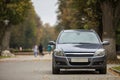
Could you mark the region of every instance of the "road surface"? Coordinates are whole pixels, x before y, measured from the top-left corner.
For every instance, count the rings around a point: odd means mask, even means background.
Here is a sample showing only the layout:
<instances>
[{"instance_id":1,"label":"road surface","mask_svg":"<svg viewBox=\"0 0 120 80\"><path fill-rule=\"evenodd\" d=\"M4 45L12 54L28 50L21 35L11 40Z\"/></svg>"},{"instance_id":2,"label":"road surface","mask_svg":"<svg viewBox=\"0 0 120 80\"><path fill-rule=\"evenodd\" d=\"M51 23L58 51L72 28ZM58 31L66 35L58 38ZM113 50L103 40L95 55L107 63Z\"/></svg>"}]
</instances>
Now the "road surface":
<instances>
[{"instance_id":1,"label":"road surface","mask_svg":"<svg viewBox=\"0 0 120 80\"><path fill-rule=\"evenodd\" d=\"M85 71L83 70L79 70L75 71L71 70L71 71L66 70L62 70L60 74L56 75L53 75L52 73L51 60L31 60L21 61L17 60L19 61L0 61L0 80L120 80L120 77L119 77L115 75L109 71L108 70L107 74L103 75L104 74L98 74L98 72L86 70ZM108 65L108 67L110 67L113 65Z\"/></svg>"}]
</instances>

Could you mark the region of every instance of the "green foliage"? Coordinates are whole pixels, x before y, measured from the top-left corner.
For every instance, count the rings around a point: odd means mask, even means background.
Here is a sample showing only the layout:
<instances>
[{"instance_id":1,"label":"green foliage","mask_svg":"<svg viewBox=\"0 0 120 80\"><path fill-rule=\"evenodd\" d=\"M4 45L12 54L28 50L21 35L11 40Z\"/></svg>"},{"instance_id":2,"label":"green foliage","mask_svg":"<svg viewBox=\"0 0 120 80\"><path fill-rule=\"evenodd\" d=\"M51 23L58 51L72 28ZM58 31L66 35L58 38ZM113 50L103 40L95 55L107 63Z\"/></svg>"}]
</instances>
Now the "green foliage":
<instances>
[{"instance_id":1,"label":"green foliage","mask_svg":"<svg viewBox=\"0 0 120 80\"><path fill-rule=\"evenodd\" d=\"M10 0L9 2L5 2L5 0L0 0L0 12L1 10L0 15L0 21L3 21L7 19L11 21L9 22L13 25L17 24L24 20L28 10L30 8L31 2L28 0Z\"/></svg>"},{"instance_id":2,"label":"green foliage","mask_svg":"<svg viewBox=\"0 0 120 80\"><path fill-rule=\"evenodd\" d=\"M94 2L96 1L94 0L59 0L58 3L59 4L58 11L58 26L62 26L62 28L67 29L72 29L70 28L75 29L81 29L86 28L83 26L90 25L86 27L90 28L89 29L98 27L100 23L101 16L97 15L101 13L99 9L98 9L99 7L96 8L96 6L100 6Z\"/></svg>"},{"instance_id":3,"label":"green foliage","mask_svg":"<svg viewBox=\"0 0 120 80\"><path fill-rule=\"evenodd\" d=\"M113 21L114 25L112 25L117 27L113 28L117 30L120 27L118 27L120 23L120 14L119 16L120 10L120 0L59 0L58 3L59 7L58 8L58 24L56 30L69 29L85 29L83 28L88 29L95 29L102 38L103 28L104 23L103 25L102 20L103 13L101 9L101 7L104 1L105 2L109 2L112 6L114 11L113 15L114 17ZM117 42L119 42L118 40L120 39L118 36L117 38ZM81 19L84 18L84 20Z\"/></svg>"},{"instance_id":4,"label":"green foliage","mask_svg":"<svg viewBox=\"0 0 120 80\"><path fill-rule=\"evenodd\" d=\"M84 29L89 29L89 27L86 23L84 26Z\"/></svg>"},{"instance_id":5,"label":"green foliage","mask_svg":"<svg viewBox=\"0 0 120 80\"><path fill-rule=\"evenodd\" d=\"M56 35L54 29L54 27L52 27L48 24L42 25L42 23L40 19L35 13L34 9L31 5L31 9L29 9L27 17L26 17L24 22L19 25L13 27L11 36L10 45L11 48L19 49L20 46L24 48L22 49L32 48L35 44L38 45L41 43L42 43L44 48L47 48L48 42L51 40L55 40Z\"/></svg>"},{"instance_id":6,"label":"green foliage","mask_svg":"<svg viewBox=\"0 0 120 80\"><path fill-rule=\"evenodd\" d=\"M34 44L35 46L36 42L37 37L36 39L37 35L36 37L37 33L37 27L38 27L40 26L36 24L39 24L36 22L37 20L40 21L35 13L34 8L31 8L30 10L29 8L28 15L25 20L24 22L19 25L13 27L11 35L10 46L12 48L19 48L20 46L24 48L32 48Z\"/></svg>"},{"instance_id":7,"label":"green foliage","mask_svg":"<svg viewBox=\"0 0 120 80\"><path fill-rule=\"evenodd\" d=\"M3 49L4 44L3 41L6 35L5 33L9 30L11 30L11 28L13 25L17 25L24 21L28 13L28 11L31 7L32 4L30 0L0 0L0 49ZM5 20L9 20L9 21L8 25L5 25L5 21L4 23ZM9 37L11 36L6 36ZM9 44L8 42L7 44Z\"/></svg>"},{"instance_id":8,"label":"green foliage","mask_svg":"<svg viewBox=\"0 0 120 80\"><path fill-rule=\"evenodd\" d=\"M47 24L43 25L45 27L41 27L40 32L38 33L40 38L39 41L40 39L39 43L41 43L46 51L48 44L49 40L50 41L56 40L57 34L55 30L55 27L51 26L50 25L46 23ZM38 43L38 45L39 45L39 44Z\"/></svg>"},{"instance_id":9,"label":"green foliage","mask_svg":"<svg viewBox=\"0 0 120 80\"><path fill-rule=\"evenodd\" d=\"M118 67L113 67L113 69L120 71L120 66L116 66Z\"/></svg>"},{"instance_id":10,"label":"green foliage","mask_svg":"<svg viewBox=\"0 0 120 80\"><path fill-rule=\"evenodd\" d=\"M88 5L92 5L90 4L97 2L97 0L88 0L87 3Z\"/></svg>"}]
</instances>

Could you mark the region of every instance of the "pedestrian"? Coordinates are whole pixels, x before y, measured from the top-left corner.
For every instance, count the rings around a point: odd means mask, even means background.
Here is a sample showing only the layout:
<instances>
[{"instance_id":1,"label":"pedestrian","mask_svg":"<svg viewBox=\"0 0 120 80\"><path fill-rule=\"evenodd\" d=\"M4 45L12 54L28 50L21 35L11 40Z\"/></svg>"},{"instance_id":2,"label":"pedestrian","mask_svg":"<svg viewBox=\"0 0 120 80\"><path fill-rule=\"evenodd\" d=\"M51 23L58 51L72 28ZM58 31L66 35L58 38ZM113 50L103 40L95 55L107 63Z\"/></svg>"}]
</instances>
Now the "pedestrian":
<instances>
[{"instance_id":1,"label":"pedestrian","mask_svg":"<svg viewBox=\"0 0 120 80\"><path fill-rule=\"evenodd\" d=\"M33 49L34 53L34 56L37 57L39 51L38 50L38 46L36 44Z\"/></svg>"},{"instance_id":2,"label":"pedestrian","mask_svg":"<svg viewBox=\"0 0 120 80\"><path fill-rule=\"evenodd\" d=\"M19 50L22 51L22 47L20 45Z\"/></svg>"},{"instance_id":3,"label":"pedestrian","mask_svg":"<svg viewBox=\"0 0 120 80\"><path fill-rule=\"evenodd\" d=\"M51 45L48 44L47 49L48 53L50 54L52 49Z\"/></svg>"},{"instance_id":4,"label":"pedestrian","mask_svg":"<svg viewBox=\"0 0 120 80\"><path fill-rule=\"evenodd\" d=\"M45 55L43 53L43 47L41 43L40 43L39 47L39 51L41 55Z\"/></svg>"}]
</instances>

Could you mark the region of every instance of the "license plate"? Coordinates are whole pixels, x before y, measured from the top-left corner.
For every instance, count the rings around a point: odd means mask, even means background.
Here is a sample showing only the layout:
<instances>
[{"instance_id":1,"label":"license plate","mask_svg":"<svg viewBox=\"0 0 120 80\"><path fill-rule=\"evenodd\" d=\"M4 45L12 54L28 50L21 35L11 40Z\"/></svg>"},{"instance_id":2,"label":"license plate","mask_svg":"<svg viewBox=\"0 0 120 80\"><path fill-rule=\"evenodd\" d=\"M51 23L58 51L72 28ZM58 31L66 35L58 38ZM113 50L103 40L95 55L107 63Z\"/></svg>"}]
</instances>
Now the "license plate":
<instances>
[{"instance_id":1,"label":"license plate","mask_svg":"<svg viewBox=\"0 0 120 80\"><path fill-rule=\"evenodd\" d=\"M88 62L88 58L73 58L72 57L71 62Z\"/></svg>"}]
</instances>

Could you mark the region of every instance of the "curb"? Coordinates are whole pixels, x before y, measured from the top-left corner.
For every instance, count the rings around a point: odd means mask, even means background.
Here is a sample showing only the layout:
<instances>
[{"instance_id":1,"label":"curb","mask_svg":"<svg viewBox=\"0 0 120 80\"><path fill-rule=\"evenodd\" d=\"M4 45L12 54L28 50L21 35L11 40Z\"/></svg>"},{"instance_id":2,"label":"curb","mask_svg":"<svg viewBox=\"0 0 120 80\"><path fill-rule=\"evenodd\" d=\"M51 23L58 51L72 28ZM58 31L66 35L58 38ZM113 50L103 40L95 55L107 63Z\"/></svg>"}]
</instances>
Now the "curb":
<instances>
[{"instance_id":1,"label":"curb","mask_svg":"<svg viewBox=\"0 0 120 80\"><path fill-rule=\"evenodd\" d=\"M113 68L109 68L110 72L111 70L112 72L120 77L120 71Z\"/></svg>"},{"instance_id":2,"label":"curb","mask_svg":"<svg viewBox=\"0 0 120 80\"><path fill-rule=\"evenodd\" d=\"M41 60L43 59L39 60L38 59L36 60L32 59L34 60L0 60L0 62L20 62L18 61L22 62L33 61L52 61L48 59L45 59Z\"/></svg>"},{"instance_id":3,"label":"curb","mask_svg":"<svg viewBox=\"0 0 120 80\"><path fill-rule=\"evenodd\" d=\"M8 58L0 59L0 62L11 61L51 61L51 55L46 54L46 55L38 57L35 58L34 56L30 57L25 57L27 56L23 57L25 56L21 57Z\"/></svg>"}]
</instances>

